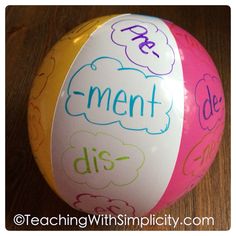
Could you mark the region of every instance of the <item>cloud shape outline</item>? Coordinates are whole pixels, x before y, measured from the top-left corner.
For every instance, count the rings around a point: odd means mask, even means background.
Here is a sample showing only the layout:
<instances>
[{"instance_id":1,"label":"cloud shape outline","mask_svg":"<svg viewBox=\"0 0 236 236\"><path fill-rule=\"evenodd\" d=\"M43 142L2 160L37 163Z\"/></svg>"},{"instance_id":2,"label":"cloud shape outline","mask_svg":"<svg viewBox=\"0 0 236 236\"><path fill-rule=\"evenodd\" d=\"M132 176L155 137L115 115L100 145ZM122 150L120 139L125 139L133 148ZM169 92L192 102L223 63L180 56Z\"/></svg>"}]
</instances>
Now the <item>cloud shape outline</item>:
<instances>
[{"instance_id":1,"label":"cloud shape outline","mask_svg":"<svg viewBox=\"0 0 236 236\"><path fill-rule=\"evenodd\" d=\"M207 133L191 148L186 156L183 161L182 167L182 171L183 175L187 176L196 177L202 178L209 168L214 160L218 151L220 143L222 138L224 127L224 123L220 122L214 130L212 130ZM204 153L205 148L209 146L211 144L211 148L210 157L204 159L202 155L198 155ZM209 151L208 154L209 156ZM190 164L193 163L195 164Z\"/></svg>"},{"instance_id":2,"label":"cloud shape outline","mask_svg":"<svg viewBox=\"0 0 236 236\"><path fill-rule=\"evenodd\" d=\"M76 206L79 204L84 202L82 200L81 202L81 197L88 197L93 198L102 199L106 200L107 203L119 202L123 203L126 207L131 209L129 216L135 216L135 208L132 206L126 201L119 199L113 199L109 197L98 195L96 195L88 193L81 193L76 196L76 200L73 204L73 206L77 209L84 211L84 209ZM95 209L93 209L94 213L92 212L90 213L95 214L100 214L96 212L95 213ZM115 216L118 216L116 213ZM126 214L129 212L124 213ZM113 213L112 215L114 215Z\"/></svg>"},{"instance_id":3,"label":"cloud shape outline","mask_svg":"<svg viewBox=\"0 0 236 236\"><path fill-rule=\"evenodd\" d=\"M152 73L155 75L166 75L170 74L173 70L175 63L175 53L172 47L169 43L168 37L167 37L165 33L161 30L154 24L150 22L145 22L133 19L128 19L130 20L121 20L116 22L111 26L112 30L111 37L112 42L119 46L121 46L125 48L125 54L128 59L133 63L138 66L145 68L146 68ZM114 34L116 30L114 27L117 24L125 21L134 21L146 24L149 24L155 27L156 28L156 32L160 32L165 38L166 42L165 43L171 50L172 51L174 60L173 61L170 65L171 67L169 71L164 73L158 73L156 72L147 65L143 65L139 63L135 62L135 60L130 57L128 53L128 45L118 43L114 38Z\"/></svg>"},{"instance_id":4,"label":"cloud shape outline","mask_svg":"<svg viewBox=\"0 0 236 236\"><path fill-rule=\"evenodd\" d=\"M62 153L61 160L61 166L63 166L64 174L65 172L66 176L74 182L78 184L84 184L93 189L100 190L104 189L112 185L119 187L126 186L133 183L138 177L139 175L139 173L145 162L145 155L143 151L137 146L133 144L128 144L124 142L118 138L113 136L113 135L105 133L106 132L98 132L94 133L84 130L80 130L75 132L70 136L69 143L70 146ZM75 149L77 147L71 144L74 137L80 133L87 133L87 134L95 136L95 137L101 135L110 136L108 137L112 138L121 143L121 145L125 146L129 146L136 149L141 153L142 159L141 163L139 164L138 168L134 169L136 170L136 175L132 180L127 183L123 184L117 184L112 180L109 181L105 186L101 187L95 187L90 184L87 183L87 181L82 181L80 182L75 180L70 176L68 174L63 163L63 159L65 158L65 153L71 149Z\"/></svg>"},{"instance_id":5,"label":"cloud shape outline","mask_svg":"<svg viewBox=\"0 0 236 236\"><path fill-rule=\"evenodd\" d=\"M210 120L205 122L202 121L201 114L201 108L202 104L200 103L199 105L198 97L202 97L198 95L198 88L200 87L201 83L207 83L207 80L211 80L212 81L214 80L221 85L220 83L220 79L218 77L210 75L211 74L206 73L202 76L204 77L198 81L195 88L195 101L197 105L198 111L198 117L199 123L202 129L205 130L211 131L212 130L217 126L217 124L221 122L224 117L225 108L224 101L224 97L223 90L221 96L223 104L222 106L223 110L220 113L220 115L215 122L215 123L212 127Z\"/></svg>"},{"instance_id":6,"label":"cloud shape outline","mask_svg":"<svg viewBox=\"0 0 236 236\"><path fill-rule=\"evenodd\" d=\"M93 121L87 116L86 112L83 112L76 114L71 113L68 108L68 105L70 101L72 95L70 93L70 87L73 80L79 72L83 70L84 68L89 67L93 70L97 70L96 62L100 60L112 60L118 63L120 67L116 69L118 70L116 71L123 71L128 70L135 71L141 73L144 77L146 79L152 78L156 78L162 80L164 79L158 75L147 75L142 71L136 68L124 67L120 60L117 59L112 57L106 56L102 56L95 59L90 63L86 64L82 66L73 74L69 80L69 82L67 88L67 96L65 104L65 110L68 115L73 116L83 116L89 123L97 125L111 125L117 123L123 128L127 130L134 131L145 131L147 134L152 135L159 135L165 133L169 128L171 120L170 117L169 113L171 112L173 105L173 100L171 97L171 102L170 106L166 112L164 113L167 117L168 121L165 127L156 132L152 132L147 128L131 128L126 126L122 124L122 121L118 119L119 120L112 121L110 122L100 123Z\"/></svg>"}]
</instances>

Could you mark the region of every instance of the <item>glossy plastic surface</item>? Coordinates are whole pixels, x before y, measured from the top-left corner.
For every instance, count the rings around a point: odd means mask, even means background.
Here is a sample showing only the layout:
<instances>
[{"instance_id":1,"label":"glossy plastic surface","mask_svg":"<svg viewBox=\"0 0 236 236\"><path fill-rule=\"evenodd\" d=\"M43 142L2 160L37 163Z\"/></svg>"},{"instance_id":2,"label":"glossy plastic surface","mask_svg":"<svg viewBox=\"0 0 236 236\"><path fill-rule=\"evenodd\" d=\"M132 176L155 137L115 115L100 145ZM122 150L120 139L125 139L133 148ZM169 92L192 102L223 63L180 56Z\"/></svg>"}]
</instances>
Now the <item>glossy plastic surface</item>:
<instances>
[{"instance_id":1,"label":"glossy plastic surface","mask_svg":"<svg viewBox=\"0 0 236 236\"><path fill-rule=\"evenodd\" d=\"M45 58L38 72L33 84L29 100L28 117L28 124L30 140L35 159L43 175L53 190L72 207L94 214L104 213L138 215L143 215L149 212L153 213L170 205L190 190L199 182L211 165L217 153L224 128L224 96L220 79L218 72L212 60L206 51L196 39L187 32L170 22L147 16L129 15L124 15L117 18L113 16L106 16L90 20L77 27L60 39ZM107 181L111 176L106 174L109 169L108 165L103 166L103 172L98 170L101 166L96 163L97 159L93 157L94 168L96 173L89 177L85 174L93 171L75 165L88 158L86 144L101 146L104 155L104 147L114 151L129 154L120 157L132 160L131 155L137 159L127 165L130 172L126 171L126 166L120 166L120 172L111 181ZM108 102L106 109L100 113L101 101L97 103L97 108L90 113L79 113L78 109L85 105L75 101L90 84L89 79L81 83L75 79L84 77L92 78L95 71L99 71L101 64L103 71L99 74L97 84L105 91L115 91L109 88L120 88L113 98L113 106ZM141 118L137 116L134 106L135 91L144 96L152 95L143 106L149 106L151 117L145 119L146 113L140 108ZM164 112L163 123L157 115L156 122L153 118L156 105L164 106L157 111ZM88 112L91 104L94 88L90 86L90 92L86 103ZM117 103L124 104L130 98L129 110L124 111L124 107L118 107ZM71 151L79 142L82 146L83 153ZM111 206L105 208L106 202L115 202L117 211L111 210ZM81 204L82 198L87 199L87 204L94 205L93 209ZM138 173L135 178L128 177L134 167ZM158 88L158 102L153 96ZM78 157L69 163L71 154ZM110 82L114 77L120 80ZM129 83L123 79L130 77ZM140 157L139 166L135 164ZM108 160L99 158L108 164ZM121 93L126 99L121 100ZM124 117L129 111L129 118ZM112 66L118 66L115 71ZM141 95L135 95L141 100ZM128 97L128 90L132 94ZM116 116L121 119L115 121ZM122 87L127 87L127 92ZM80 174L76 176L74 171ZM63 148L68 144L67 149Z\"/></svg>"}]
</instances>

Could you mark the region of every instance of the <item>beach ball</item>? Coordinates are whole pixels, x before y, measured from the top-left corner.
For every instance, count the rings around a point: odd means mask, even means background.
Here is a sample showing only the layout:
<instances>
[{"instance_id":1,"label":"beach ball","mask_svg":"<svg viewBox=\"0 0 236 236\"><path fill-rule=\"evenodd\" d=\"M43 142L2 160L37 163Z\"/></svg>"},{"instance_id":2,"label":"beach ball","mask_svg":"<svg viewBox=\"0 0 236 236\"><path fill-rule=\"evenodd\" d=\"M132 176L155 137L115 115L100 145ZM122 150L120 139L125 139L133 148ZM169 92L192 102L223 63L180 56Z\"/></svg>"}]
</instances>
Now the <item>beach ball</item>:
<instances>
[{"instance_id":1,"label":"beach ball","mask_svg":"<svg viewBox=\"0 0 236 236\"><path fill-rule=\"evenodd\" d=\"M155 17L131 14L124 14L100 17L86 22L73 29L58 41L47 54L33 82L28 105L28 128L33 155L42 174L52 189L71 207L90 214L102 214L136 216L141 216L156 212L170 205L194 187L203 177L211 165L218 151L224 127L225 115L224 95L219 74L210 56L200 43L190 34L171 22Z\"/></svg>"}]
</instances>

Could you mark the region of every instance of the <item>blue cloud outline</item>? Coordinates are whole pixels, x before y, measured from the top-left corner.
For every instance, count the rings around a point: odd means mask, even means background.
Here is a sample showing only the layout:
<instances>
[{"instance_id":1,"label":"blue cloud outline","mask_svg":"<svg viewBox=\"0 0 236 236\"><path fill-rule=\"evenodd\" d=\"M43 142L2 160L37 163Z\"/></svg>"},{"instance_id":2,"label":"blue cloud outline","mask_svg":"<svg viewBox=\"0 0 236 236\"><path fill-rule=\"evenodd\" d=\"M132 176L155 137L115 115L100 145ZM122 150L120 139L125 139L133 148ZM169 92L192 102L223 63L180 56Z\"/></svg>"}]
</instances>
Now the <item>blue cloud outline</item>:
<instances>
[{"instance_id":1,"label":"blue cloud outline","mask_svg":"<svg viewBox=\"0 0 236 236\"><path fill-rule=\"evenodd\" d=\"M169 128L170 124L170 116L169 114L172 109L173 105L173 100L172 98L170 107L166 113L165 111L166 116L168 117L168 121L165 128L161 129L157 132L151 132L146 128L131 128L124 126L120 120L116 120L111 122L99 123L91 121L87 116L85 112L80 113L78 114L74 114L70 113L68 108L68 104L72 95L70 93L70 87L73 80L78 73L83 69L88 66L93 70L97 69L96 63L97 61L106 59L109 60L113 60L117 62L120 66L121 67L116 69L119 71L130 70L136 71L142 74L145 78L145 79L152 78L164 79L157 75L147 75L142 71L138 69L134 68L124 67L122 63L118 59L107 56L102 56L95 59L90 63L84 65L77 70L69 80L69 83L67 87L67 98L65 104L65 110L68 115L73 116L84 116L84 117L89 123L97 125L111 125L117 123L123 128L127 130L134 131L144 131L148 134L152 135L156 135L165 133Z\"/></svg>"}]
</instances>

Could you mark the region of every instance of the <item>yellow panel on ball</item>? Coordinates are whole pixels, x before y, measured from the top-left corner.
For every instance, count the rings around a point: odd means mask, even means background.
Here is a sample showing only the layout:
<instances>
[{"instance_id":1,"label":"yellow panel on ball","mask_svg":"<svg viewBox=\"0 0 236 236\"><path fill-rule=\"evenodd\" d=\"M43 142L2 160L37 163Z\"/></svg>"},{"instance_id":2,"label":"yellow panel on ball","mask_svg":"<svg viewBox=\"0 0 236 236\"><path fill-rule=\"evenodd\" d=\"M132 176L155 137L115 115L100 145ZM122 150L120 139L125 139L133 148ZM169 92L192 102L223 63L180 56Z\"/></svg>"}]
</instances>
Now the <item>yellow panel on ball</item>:
<instances>
[{"instance_id":1,"label":"yellow panel on ball","mask_svg":"<svg viewBox=\"0 0 236 236\"><path fill-rule=\"evenodd\" d=\"M90 20L78 26L61 38L53 47L49 52L43 61L41 66L37 73L36 77L34 80L28 104L28 128L33 154L42 174L45 178L52 189L57 192L55 181L52 174L51 155L51 135L53 118L56 104L61 87L72 63L79 51L93 32L105 22L115 15L111 15ZM41 115L46 114L48 115Z\"/></svg>"}]
</instances>

